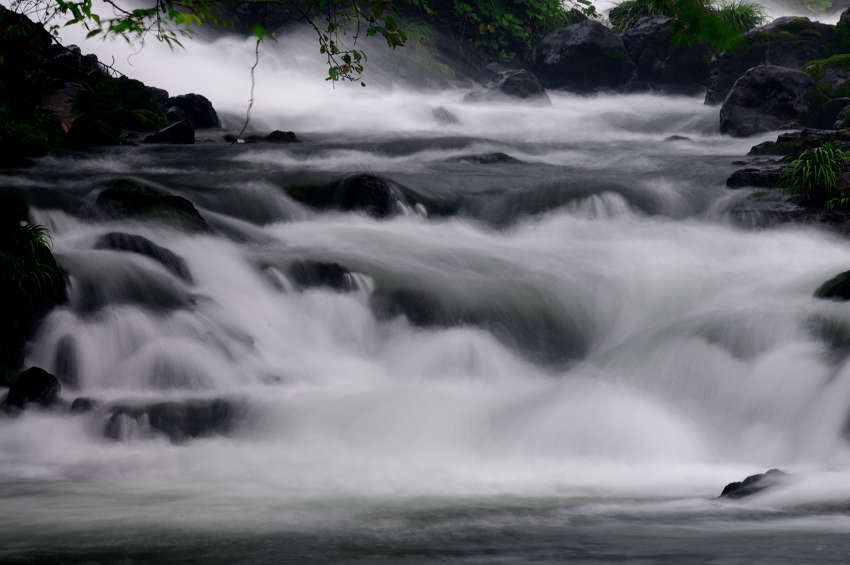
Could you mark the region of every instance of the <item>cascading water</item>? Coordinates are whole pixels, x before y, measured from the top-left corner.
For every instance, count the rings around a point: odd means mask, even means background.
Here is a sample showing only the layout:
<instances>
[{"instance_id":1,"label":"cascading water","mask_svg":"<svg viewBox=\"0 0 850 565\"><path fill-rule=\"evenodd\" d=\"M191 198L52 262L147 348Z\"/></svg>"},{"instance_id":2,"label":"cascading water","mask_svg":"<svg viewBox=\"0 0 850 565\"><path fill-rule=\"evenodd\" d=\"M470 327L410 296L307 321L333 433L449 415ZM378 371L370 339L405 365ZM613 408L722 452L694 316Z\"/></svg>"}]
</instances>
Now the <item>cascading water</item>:
<instances>
[{"instance_id":1,"label":"cascading water","mask_svg":"<svg viewBox=\"0 0 850 565\"><path fill-rule=\"evenodd\" d=\"M731 140L716 132L717 111L696 98L638 95L585 98L552 93L552 107L461 104L463 90L416 91L385 84L331 90L321 79L321 68L297 36L264 51L253 127L293 129L303 142L286 146L204 144L182 148L135 147L44 158L32 169L1 175L3 183L35 194L34 220L51 228L57 258L70 275L70 304L51 313L28 348L27 364L74 373L79 388L66 394L95 399L101 407L79 416L29 412L0 426L0 560L73 559L74 551L105 561L128 555L138 560L309 561L384 560L392 562L587 558L590 552L655 561L801 562L820 543L819 563L847 559L835 540L850 529L847 516L797 513L797 505L848 499L850 368L818 328L850 324L850 307L811 298L816 285L850 265L847 242L811 228L748 230L735 226L729 213L743 196L724 189L733 162L759 139ZM225 39L164 56L151 44L133 60L132 74L175 93L200 89L224 112L226 127L236 128L247 88L248 41ZM379 220L362 214L314 211L287 197L284 187L333 179L356 171L383 175L452 210L451 214L407 212ZM190 234L157 222L94 220L81 212L116 177L148 182L193 201L213 231ZM171 441L129 408L113 421L104 406L213 401L227 401L228 432L189 441ZM711 499L726 482L776 465L800 475L800 481L751 505L728 505ZM142 236L186 261L183 270L143 254L104 249L97 242L114 231ZM304 261L345 266L344 288L300 286L291 265ZM514 159L481 164L473 156L502 152ZM457 118L447 125L434 116L437 110Z\"/></svg>"}]
</instances>

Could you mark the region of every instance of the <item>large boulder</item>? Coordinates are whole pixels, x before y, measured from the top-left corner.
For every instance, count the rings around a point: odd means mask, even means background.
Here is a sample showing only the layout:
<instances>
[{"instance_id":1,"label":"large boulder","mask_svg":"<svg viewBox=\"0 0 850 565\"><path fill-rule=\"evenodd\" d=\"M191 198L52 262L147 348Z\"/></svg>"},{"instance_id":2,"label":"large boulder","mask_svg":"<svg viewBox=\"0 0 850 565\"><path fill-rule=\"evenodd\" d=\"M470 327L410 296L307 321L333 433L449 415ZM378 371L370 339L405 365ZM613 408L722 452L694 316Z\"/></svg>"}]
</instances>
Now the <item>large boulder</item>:
<instances>
[{"instance_id":1,"label":"large boulder","mask_svg":"<svg viewBox=\"0 0 850 565\"><path fill-rule=\"evenodd\" d=\"M802 66L802 70L811 76L822 93L830 98L840 98L850 96L850 54L840 54L825 59L810 61Z\"/></svg>"},{"instance_id":2,"label":"large boulder","mask_svg":"<svg viewBox=\"0 0 850 565\"><path fill-rule=\"evenodd\" d=\"M735 84L720 109L720 128L723 133L742 137L773 130L794 129L814 125L825 97L818 91L811 77L802 71L770 65L762 65L748 70Z\"/></svg>"},{"instance_id":3,"label":"large boulder","mask_svg":"<svg viewBox=\"0 0 850 565\"><path fill-rule=\"evenodd\" d=\"M761 65L771 65L798 68L810 61L828 58L835 54L847 51L845 41L837 31L837 27L799 17L784 17L747 33L744 43L714 57L711 64L710 78L705 101L709 104L719 104L724 100L734 84L748 69Z\"/></svg>"},{"instance_id":4,"label":"large boulder","mask_svg":"<svg viewBox=\"0 0 850 565\"><path fill-rule=\"evenodd\" d=\"M690 94L700 92L705 88L709 73L710 48L704 44L673 41L673 20L665 16L643 17L621 37L629 56L637 66L636 85L667 92Z\"/></svg>"},{"instance_id":5,"label":"large boulder","mask_svg":"<svg viewBox=\"0 0 850 565\"><path fill-rule=\"evenodd\" d=\"M57 377L37 367L31 367L19 374L10 384L9 391L3 402L3 408L25 409L28 404L33 404L43 407L50 407L57 403L61 386Z\"/></svg>"},{"instance_id":6,"label":"large boulder","mask_svg":"<svg viewBox=\"0 0 850 565\"><path fill-rule=\"evenodd\" d=\"M528 59L528 68L535 73L544 87L563 89L581 93L590 93L602 90L621 90L628 84L634 74L635 66L630 59L621 38L599 22L592 20L586 20L582 22L558 29L548 35L535 46Z\"/></svg>"},{"instance_id":7,"label":"large boulder","mask_svg":"<svg viewBox=\"0 0 850 565\"><path fill-rule=\"evenodd\" d=\"M790 476L786 473L778 469L770 469L764 473L748 476L743 481L730 483L725 486L719 498L727 498L736 499L751 496L785 483L789 480Z\"/></svg>"},{"instance_id":8,"label":"large boulder","mask_svg":"<svg viewBox=\"0 0 850 565\"><path fill-rule=\"evenodd\" d=\"M166 105L169 108L177 108L182 112L193 127L198 129L219 127L221 124L218 116L211 102L205 97L199 94L193 93L173 97L168 99Z\"/></svg>"},{"instance_id":9,"label":"large boulder","mask_svg":"<svg viewBox=\"0 0 850 565\"><path fill-rule=\"evenodd\" d=\"M532 73L523 69L507 69L495 73L485 82L467 94L464 99L465 102L494 101L513 99L520 99L548 105L551 101L536 76Z\"/></svg>"},{"instance_id":10,"label":"large boulder","mask_svg":"<svg viewBox=\"0 0 850 565\"><path fill-rule=\"evenodd\" d=\"M142 218L158 220L178 228L193 231L204 231L208 229L206 221L191 202L182 196L174 195L132 178L120 178L106 182L97 197L96 204L107 215L114 218Z\"/></svg>"},{"instance_id":11,"label":"large boulder","mask_svg":"<svg viewBox=\"0 0 850 565\"><path fill-rule=\"evenodd\" d=\"M817 298L838 301L846 301L850 300L850 271L845 271L825 282L815 290L814 295Z\"/></svg>"}]
</instances>

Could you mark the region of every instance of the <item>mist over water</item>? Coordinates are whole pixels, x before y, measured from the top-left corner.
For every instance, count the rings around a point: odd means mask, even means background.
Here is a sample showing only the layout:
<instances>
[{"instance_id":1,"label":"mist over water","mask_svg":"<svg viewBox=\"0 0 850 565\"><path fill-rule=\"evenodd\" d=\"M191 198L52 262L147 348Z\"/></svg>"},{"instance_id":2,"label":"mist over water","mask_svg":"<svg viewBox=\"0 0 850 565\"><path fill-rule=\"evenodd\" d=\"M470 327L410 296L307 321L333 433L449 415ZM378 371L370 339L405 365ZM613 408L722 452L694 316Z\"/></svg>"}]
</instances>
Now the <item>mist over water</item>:
<instances>
[{"instance_id":1,"label":"mist over water","mask_svg":"<svg viewBox=\"0 0 850 565\"><path fill-rule=\"evenodd\" d=\"M80 416L30 412L0 425L0 560L91 550L110 560L109 547L130 548L139 559L266 561L334 561L381 556L395 561L474 560L486 555L555 561L605 548L609 556L686 562L744 556L799 563L817 543L821 562L843 562L850 522L844 514L806 514L798 506L850 499L846 426L850 401L850 370L846 357L820 329L850 326L850 306L814 300L814 288L850 265L850 246L838 237L810 228L746 229L732 222L732 209L748 194L724 188L733 161L770 135L742 140L719 136L716 110L697 97L551 95L552 107L462 104L463 87L416 89L385 77L380 56L367 88L323 82L324 69L307 32L295 32L263 47L252 130L296 130L301 144L123 148L45 157L33 169L0 175L3 183L42 194L32 219L51 228L56 257L70 275L70 304L51 313L28 348L26 363L56 371L62 342L73 341L80 395L105 403L227 398L240 405L237 426L227 435L175 444L142 425L124 427L120 442L103 438L103 410ZM128 60L129 46L76 41L146 84L209 96L224 118L224 130L199 133L211 139L239 128L247 97L253 40L223 38L171 53L152 43ZM315 212L289 198L283 188L357 172L381 174L457 211L449 216L408 212L383 221L354 213ZM95 198L100 180L139 178L192 200L215 231L191 235L156 223L95 221L79 213L78 202ZM191 283L139 254L95 249L98 236L117 231L141 235L185 258ZM801 477L788 487L743 505L713 501L724 483L777 466ZM297 288L286 269L301 259L339 263L355 274L353 292ZM396 290L425 295L438 322L424 325L376 307ZM484 165L465 157L500 151L519 161ZM449 125L434 115L439 108L458 119Z\"/></svg>"}]
</instances>

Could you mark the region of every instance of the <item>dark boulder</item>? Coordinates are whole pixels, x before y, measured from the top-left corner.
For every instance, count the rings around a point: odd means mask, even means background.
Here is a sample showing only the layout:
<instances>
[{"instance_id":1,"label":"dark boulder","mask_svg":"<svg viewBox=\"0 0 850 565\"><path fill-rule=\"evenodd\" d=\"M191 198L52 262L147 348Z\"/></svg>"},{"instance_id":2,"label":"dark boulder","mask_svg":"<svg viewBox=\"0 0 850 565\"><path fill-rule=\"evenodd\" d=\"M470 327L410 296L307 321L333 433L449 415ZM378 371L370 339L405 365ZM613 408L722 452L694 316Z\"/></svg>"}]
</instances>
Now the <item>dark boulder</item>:
<instances>
[{"instance_id":1,"label":"dark boulder","mask_svg":"<svg viewBox=\"0 0 850 565\"><path fill-rule=\"evenodd\" d=\"M725 486L719 498L725 498L736 499L754 495L787 482L790 477L789 474L777 469L771 469L764 473L752 475L747 477L741 482L732 482Z\"/></svg>"},{"instance_id":2,"label":"dark boulder","mask_svg":"<svg viewBox=\"0 0 850 565\"><path fill-rule=\"evenodd\" d=\"M170 194L136 179L128 178L120 178L105 183L104 187L97 197L96 204L107 215L114 218L145 218L158 220L178 228L193 231L204 231L208 229L207 223L192 203L184 197Z\"/></svg>"},{"instance_id":3,"label":"dark boulder","mask_svg":"<svg viewBox=\"0 0 850 565\"><path fill-rule=\"evenodd\" d=\"M844 151L850 150L850 129L834 130L813 129L809 128L802 130L780 134L775 141L764 142L751 148L749 155L780 155L795 158L808 149L819 147L828 142L833 144L838 148Z\"/></svg>"},{"instance_id":4,"label":"dark boulder","mask_svg":"<svg viewBox=\"0 0 850 565\"><path fill-rule=\"evenodd\" d=\"M98 403L94 400L89 398L83 397L79 397L72 401L70 405L70 409L71 413L78 414L87 413L93 411L96 407Z\"/></svg>"},{"instance_id":5,"label":"dark boulder","mask_svg":"<svg viewBox=\"0 0 850 565\"><path fill-rule=\"evenodd\" d=\"M818 22L812 22L807 18L787 17L778 19L768 25L749 31L743 44L720 54L712 58L709 83L705 100L707 104L719 104L725 99L734 84L748 69L761 65L769 65L798 68L810 61L828 58L837 53L847 52L846 44L837 32L836 27Z\"/></svg>"},{"instance_id":6,"label":"dark boulder","mask_svg":"<svg viewBox=\"0 0 850 565\"><path fill-rule=\"evenodd\" d=\"M544 87L564 89L581 93L590 93L602 90L622 90L633 77L635 66L630 59L621 38L596 20L586 20L560 29L549 34L534 47L528 59L528 69L535 73Z\"/></svg>"},{"instance_id":7,"label":"dark boulder","mask_svg":"<svg viewBox=\"0 0 850 565\"><path fill-rule=\"evenodd\" d=\"M179 109L185 114L186 118L193 127L199 129L220 127L220 120L211 102L205 97L199 94L191 93L170 98L167 101L167 107L175 107Z\"/></svg>"},{"instance_id":8,"label":"dark boulder","mask_svg":"<svg viewBox=\"0 0 850 565\"><path fill-rule=\"evenodd\" d=\"M166 248L160 246L142 236L116 232L112 232L100 236L95 243L94 249L108 249L140 254L160 264L170 272L187 283L193 283L193 279L187 264L184 259Z\"/></svg>"},{"instance_id":9,"label":"dark boulder","mask_svg":"<svg viewBox=\"0 0 850 565\"><path fill-rule=\"evenodd\" d=\"M665 16L643 17L622 36L624 45L630 57L637 67L635 81L652 89L674 93L691 94L703 91L708 80L711 49L705 44L696 43L690 44L685 41L678 42L674 40L673 20Z\"/></svg>"},{"instance_id":10,"label":"dark boulder","mask_svg":"<svg viewBox=\"0 0 850 565\"><path fill-rule=\"evenodd\" d=\"M57 377L37 367L31 367L19 374L10 384L8 393L3 402L4 407L23 409L30 403L43 407L50 407L57 403L61 386Z\"/></svg>"},{"instance_id":11,"label":"dark boulder","mask_svg":"<svg viewBox=\"0 0 850 565\"><path fill-rule=\"evenodd\" d=\"M357 290L357 284L350 271L338 263L333 263L304 260L294 262L289 266L288 273L291 280L301 289L317 287L324 287L343 292Z\"/></svg>"},{"instance_id":12,"label":"dark boulder","mask_svg":"<svg viewBox=\"0 0 850 565\"><path fill-rule=\"evenodd\" d=\"M274 130L265 137L265 141L277 143L291 143L299 141L295 133L291 131Z\"/></svg>"},{"instance_id":13,"label":"dark boulder","mask_svg":"<svg viewBox=\"0 0 850 565\"><path fill-rule=\"evenodd\" d=\"M785 168L783 165L769 165L765 166L755 166L743 168L736 171L727 179L726 184L729 188L756 187L761 188L774 188L779 186L782 180Z\"/></svg>"},{"instance_id":14,"label":"dark boulder","mask_svg":"<svg viewBox=\"0 0 850 565\"><path fill-rule=\"evenodd\" d=\"M187 118L186 114L183 110L176 106L169 106L165 111L165 116L169 123L171 124L188 119Z\"/></svg>"},{"instance_id":15,"label":"dark boulder","mask_svg":"<svg viewBox=\"0 0 850 565\"><path fill-rule=\"evenodd\" d=\"M846 271L837 275L831 279L825 282L815 290L814 295L817 298L838 301L846 301L850 300L850 271Z\"/></svg>"},{"instance_id":16,"label":"dark boulder","mask_svg":"<svg viewBox=\"0 0 850 565\"><path fill-rule=\"evenodd\" d=\"M501 73L510 70L512 70L498 62L491 62L478 72L472 79L477 83L483 85L489 83Z\"/></svg>"},{"instance_id":17,"label":"dark boulder","mask_svg":"<svg viewBox=\"0 0 850 565\"><path fill-rule=\"evenodd\" d=\"M840 54L825 59L810 61L802 66L802 70L810 75L821 92L830 98L840 98L850 96L850 54Z\"/></svg>"},{"instance_id":18,"label":"dark boulder","mask_svg":"<svg viewBox=\"0 0 850 565\"><path fill-rule=\"evenodd\" d=\"M489 102L510 99L520 99L548 105L551 101L535 75L526 70L509 69L494 74L491 79L478 88L474 89L464 97L464 102L480 102L485 101Z\"/></svg>"},{"instance_id":19,"label":"dark boulder","mask_svg":"<svg viewBox=\"0 0 850 565\"><path fill-rule=\"evenodd\" d=\"M182 442L192 439L226 434L232 431L241 411L241 406L232 400L217 398L213 399L194 399L182 401L169 401L138 405L130 404L117 404L107 408L107 420L103 429L103 437L118 441L138 436L163 435L174 442Z\"/></svg>"},{"instance_id":20,"label":"dark boulder","mask_svg":"<svg viewBox=\"0 0 850 565\"><path fill-rule=\"evenodd\" d=\"M402 213L411 208L411 202L408 198L409 189L391 180L368 174L358 174L343 178L338 182L325 185L305 185L291 186L286 189L290 196L310 206L320 209L335 209L343 211L361 211L377 218L383 218Z\"/></svg>"},{"instance_id":21,"label":"dark boulder","mask_svg":"<svg viewBox=\"0 0 850 565\"><path fill-rule=\"evenodd\" d=\"M195 144L195 130L188 120L182 120L160 130L155 133L144 138L144 143L173 144Z\"/></svg>"},{"instance_id":22,"label":"dark boulder","mask_svg":"<svg viewBox=\"0 0 850 565\"><path fill-rule=\"evenodd\" d=\"M804 72L788 68L768 65L762 65L748 70L734 85L720 110L720 128L723 133L742 137L773 130L797 129L811 125L817 118L820 105L825 99L817 90L811 78Z\"/></svg>"},{"instance_id":23,"label":"dark boulder","mask_svg":"<svg viewBox=\"0 0 850 565\"><path fill-rule=\"evenodd\" d=\"M54 359L54 370L57 377L64 387L75 388L79 387L80 372L76 341L72 335L65 335L60 340L57 347Z\"/></svg>"}]
</instances>

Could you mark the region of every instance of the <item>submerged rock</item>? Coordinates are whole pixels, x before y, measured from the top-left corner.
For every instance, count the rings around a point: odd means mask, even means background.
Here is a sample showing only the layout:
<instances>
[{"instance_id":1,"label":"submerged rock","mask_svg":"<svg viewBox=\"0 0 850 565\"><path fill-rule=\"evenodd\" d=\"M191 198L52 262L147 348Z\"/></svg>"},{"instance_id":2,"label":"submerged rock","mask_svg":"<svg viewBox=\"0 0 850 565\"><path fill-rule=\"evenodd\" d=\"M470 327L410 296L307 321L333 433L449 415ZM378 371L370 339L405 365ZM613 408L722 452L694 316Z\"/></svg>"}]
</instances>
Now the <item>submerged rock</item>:
<instances>
[{"instance_id":1,"label":"submerged rock","mask_svg":"<svg viewBox=\"0 0 850 565\"><path fill-rule=\"evenodd\" d=\"M171 251L154 243L143 236L117 232L112 232L100 236L95 243L94 249L107 249L130 252L145 256L160 264L170 272L185 282L192 284L194 280L184 259Z\"/></svg>"},{"instance_id":2,"label":"submerged rock","mask_svg":"<svg viewBox=\"0 0 850 565\"><path fill-rule=\"evenodd\" d=\"M168 401L142 405L120 404L107 407L107 420L103 429L104 437L117 441L152 435L163 435L174 442L181 442L193 439L226 434L232 431L240 411L240 406L234 401L221 398L213 399L194 399L182 401Z\"/></svg>"},{"instance_id":3,"label":"submerged rock","mask_svg":"<svg viewBox=\"0 0 850 565\"><path fill-rule=\"evenodd\" d=\"M490 153L463 155L448 159L449 162L471 163L487 165L491 164L518 163L522 163L522 161L502 152L494 152Z\"/></svg>"},{"instance_id":4,"label":"submerged rock","mask_svg":"<svg viewBox=\"0 0 850 565\"><path fill-rule=\"evenodd\" d=\"M506 69L495 74L479 88L474 89L464 97L464 102L491 102L509 99L519 99L549 105L551 101L536 76L527 70Z\"/></svg>"},{"instance_id":5,"label":"submerged rock","mask_svg":"<svg viewBox=\"0 0 850 565\"><path fill-rule=\"evenodd\" d=\"M340 264L305 260L292 263L288 270L289 277L301 289L317 287L325 287L340 291L350 291L357 290L357 284L351 272Z\"/></svg>"},{"instance_id":6,"label":"submerged rock","mask_svg":"<svg viewBox=\"0 0 850 565\"><path fill-rule=\"evenodd\" d=\"M630 59L621 38L599 22L594 20L586 20L551 32L533 48L528 60L528 68L536 74L542 84L547 88L559 88L581 93L590 93L602 90L621 90L631 80L635 70L635 65Z\"/></svg>"},{"instance_id":7,"label":"submerged rock","mask_svg":"<svg viewBox=\"0 0 850 565\"><path fill-rule=\"evenodd\" d=\"M266 141L278 143L291 143L299 141L295 133L291 131L274 130L265 137Z\"/></svg>"},{"instance_id":8,"label":"submerged rock","mask_svg":"<svg viewBox=\"0 0 850 565\"><path fill-rule=\"evenodd\" d=\"M57 403L61 386L57 377L38 367L31 367L18 375L10 384L8 393L2 404L6 407L24 409L29 404L35 404L41 407L50 407Z\"/></svg>"},{"instance_id":9,"label":"submerged rock","mask_svg":"<svg viewBox=\"0 0 850 565\"><path fill-rule=\"evenodd\" d=\"M181 95L167 99L166 106L179 109L188 121L196 129L212 128L220 127L220 120L211 102L205 97L199 94L193 93Z\"/></svg>"},{"instance_id":10,"label":"submerged rock","mask_svg":"<svg viewBox=\"0 0 850 565\"><path fill-rule=\"evenodd\" d=\"M182 120L160 130L153 134L144 138L144 143L157 144L195 144L195 131L188 120Z\"/></svg>"},{"instance_id":11,"label":"submerged rock","mask_svg":"<svg viewBox=\"0 0 850 565\"><path fill-rule=\"evenodd\" d=\"M719 498L729 498L736 499L751 496L779 485L786 483L790 477L789 474L777 469L771 469L764 473L749 476L741 482L732 482L725 486Z\"/></svg>"},{"instance_id":12,"label":"submerged rock","mask_svg":"<svg viewBox=\"0 0 850 565\"><path fill-rule=\"evenodd\" d=\"M184 197L170 194L141 181L131 178L121 178L106 182L105 187L97 197L96 204L108 215L115 218L145 218L158 220L181 229L197 231L204 231L208 229L206 221L191 202Z\"/></svg>"},{"instance_id":13,"label":"submerged rock","mask_svg":"<svg viewBox=\"0 0 850 565\"><path fill-rule=\"evenodd\" d=\"M97 403L95 400L85 397L80 397L73 400L70 405L70 409L71 413L76 414L80 414L87 413L93 411L97 407Z\"/></svg>"},{"instance_id":14,"label":"submerged rock","mask_svg":"<svg viewBox=\"0 0 850 565\"><path fill-rule=\"evenodd\" d=\"M720 110L720 128L722 132L735 136L748 136L772 130L795 129L812 125L817 118L820 104L826 99L818 91L810 77L802 71L769 65L762 65L748 70L734 85Z\"/></svg>"},{"instance_id":15,"label":"submerged rock","mask_svg":"<svg viewBox=\"0 0 850 565\"><path fill-rule=\"evenodd\" d=\"M445 108L443 107L437 107L432 111L432 115L438 124L443 125L455 125L460 123L459 118L454 114Z\"/></svg>"},{"instance_id":16,"label":"submerged rock","mask_svg":"<svg viewBox=\"0 0 850 565\"><path fill-rule=\"evenodd\" d=\"M815 290L814 297L823 299L827 299L837 301L846 301L850 300L850 271L846 271L837 275L831 279L825 282Z\"/></svg>"}]
</instances>

